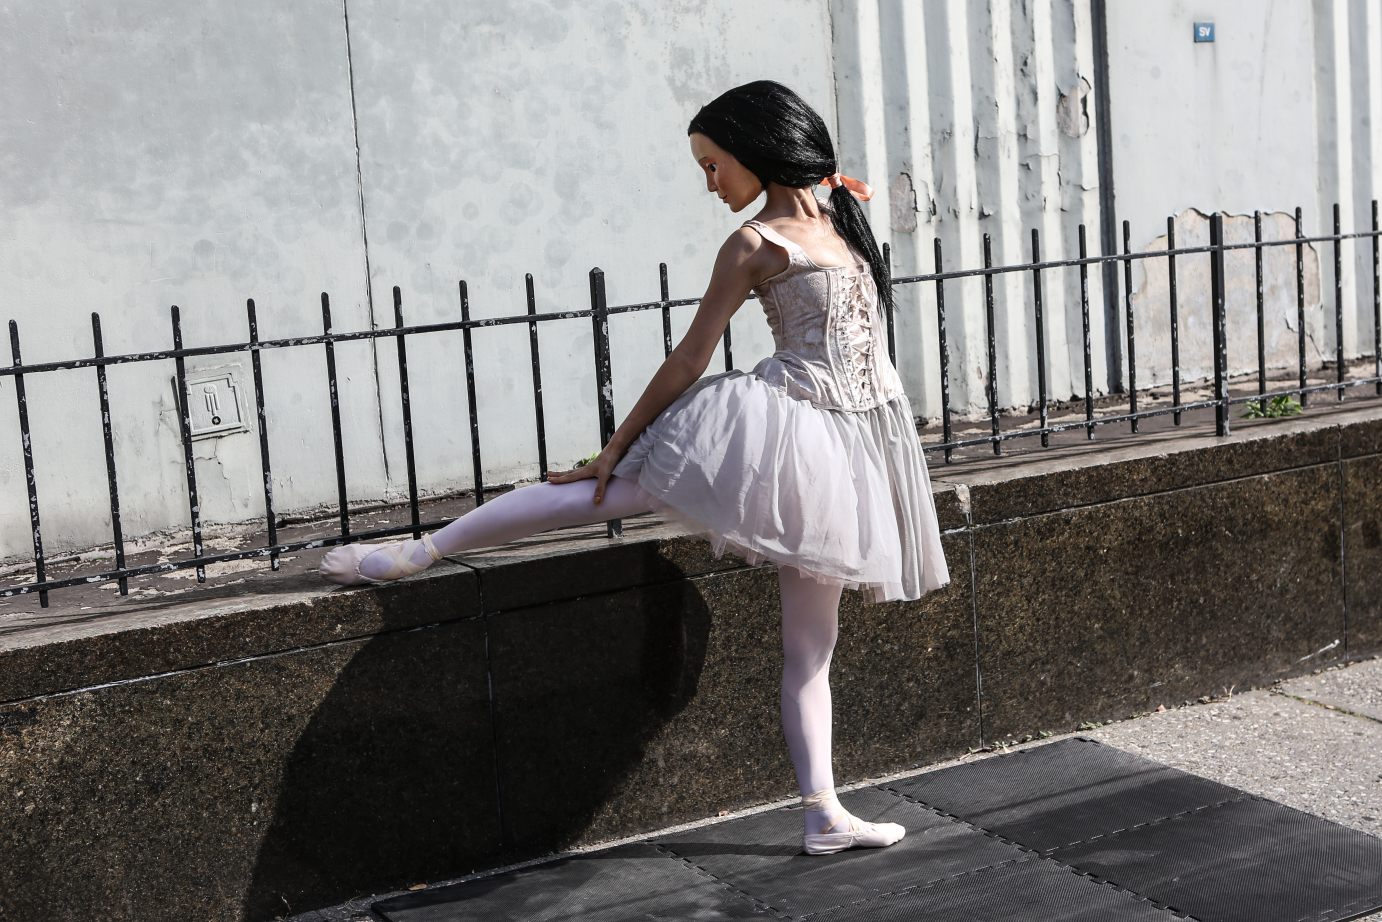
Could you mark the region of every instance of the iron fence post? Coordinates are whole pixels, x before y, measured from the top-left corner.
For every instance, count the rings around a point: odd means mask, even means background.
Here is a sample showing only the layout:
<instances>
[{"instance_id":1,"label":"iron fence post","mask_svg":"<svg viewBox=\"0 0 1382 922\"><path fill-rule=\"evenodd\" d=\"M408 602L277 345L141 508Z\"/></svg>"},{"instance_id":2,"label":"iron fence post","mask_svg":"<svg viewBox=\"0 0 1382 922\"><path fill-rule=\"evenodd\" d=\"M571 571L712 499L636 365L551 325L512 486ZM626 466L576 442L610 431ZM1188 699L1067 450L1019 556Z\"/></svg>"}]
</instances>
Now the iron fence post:
<instances>
[{"instance_id":1,"label":"iron fence post","mask_svg":"<svg viewBox=\"0 0 1382 922\"><path fill-rule=\"evenodd\" d=\"M1172 355L1173 395L1173 407L1181 406L1181 370L1179 340L1178 294L1177 291L1175 217L1167 216L1168 292L1170 319L1170 339ZM1182 414L1177 410L1173 415L1174 425L1179 426L1182 421Z\"/></svg>"},{"instance_id":2,"label":"iron fence post","mask_svg":"<svg viewBox=\"0 0 1382 922\"><path fill-rule=\"evenodd\" d=\"M1124 257L1124 290L1128 377L1129 411L1133 418L1130 421L1130 431L1135 434L1139 431L1137 411L1136 360L1134 314L1132 300L1132 263L1130 247L1130 222L1126 220L1122 222Z\"/></svg>"},{"instance_id":3,"label":"iron fence post","mask_svg":"<svg viewBox=\"0 0 1382 922\"><path fill-rule=\"evenodd\" d=\"M191 523L191 530L194 558L199 560L203 555L202 531L198 492L195 471L195 463L191 432L190 409L190 396L186 382L185 360L181 353L183 345L180 323L180 312L178 306L171 306L171 317L174 342L180 436L183 444ZM205 567L198 564L196 571L198 583L205 582Z\"/></svg>"},{"instance_id":4,"label":"iron fence post","mask_svg":"<svg viewBox=\"0 0 1382 922\"><path fill-rule=\"evenodd\" d=\"M473 481L477 508L485 502L477 402L475 380L474 363L467 282L463 279L459 283L459 293L462 321L466 325L462 328L464 360L466 379L468 414L472 452Z\"/></svg>"},{"instance_id":5,"label":"iron fence post","mask_svg":"<svg viewBox=\"0 0 1382 922\"><path fill-rule=\"evenodd\" d=\"M14 378L23 457L25 469L36 581L41 588L46 580L45 558L43 549L33 456L24 375L16 372ZM19 332L15 321L10 319L9 328L13 367L22 367ZM39 588L40 606L44 608L49 606L47 589Z\"/></svg>"},{"instance_id":6,"label":"iron fence post","mask_svg":"<svg viewBox=\"0 0 1382 922\"><path fill-rule=\"evenodd\" d=\"M96 370L98 393L102 423L104 449L107 474L113 545L117 570L125 570L125 551L122 531L116 467L114 453L112 423L109 404L108 385L105 366L98 363ZM99 359L104 357L103 340L99 314L94 311L91 315L93 333L94 357ZM122 576L118 582L120 596L128 595L128 579Z\"/></svg>"},{"instance_id":7,"label":"iron fence post","mask_svg":"<svg viewBox=\"0 0 1382 922\"><path fill-rule=\"evenodd\" d=\"M1216 414L1216 432L1219 437L1228 436L1230 427L1228 396L1226 388L1226 368L1224 276L1223 223L1221 214L1215 213L1211 218L1210 230L1211 238L1211 314L1213 337Z\"/></svg>"},{"instance_id":8,"label":"iron fence post","mask_svg":"<svg viewBox=\"0 0 1382 922\"><path fill-rule=\"evenodd\" d=\"M936 293L938 336L938 346L941 386L943 433L943 439L945 444L944 459L947 464L953 463L953 449L949 447L953 440L950 399L948 350L944 294L943 265L942 242L937 236L933 241L936 279Z\"/></svg>"},{"instance_id":9,"label":"iron fence post","mask_svg":"<svg viewBox=\"0 0 1382 922\"><path fill-rule=\"evenodd\" d=\"M995 455L1001 455L1000 427L998 411L998 390L997 381L995 311L993 288L993 273L986 272L984 276L986 316L988 380L988 405L991 422L993 449ZM983 235L984 269L992 269L991 237L988 233Z\"/></svg>"},{"instance_id":10,"label":"iron fence post","mask_svg":"<svg viewBox=\"0 0 1382 922\"><path fill-rule=\"evenodd\" d=\"M1303 214L1301 208L1296 206L1294 216L1296 277L1297 302L1298 372L1300 395L1301 408L1307 407L1308 395L1304 390L1307 386L1307 348L1305 290L1304 273Z\"/></svg>"},{"instance_id":11,"label":"iron fence post","mask_svg":"<svg viewBox=\"0 0 1382 922\"><path fill-rule=\"evenodd\" d=\"M1382 396L1382 265L1379 261L1379 211L1378 200L1374 199L1371 203L1371 236L1373 263L1374 301L1374 376L1379 379L1376 385L1376 393Z\"/></svg>"},{"instance_id":12,"label":"iron fence post","mask_svg":"<svg viewBox=\"0 0 1382 922\"><path fill-rule=\"evenodd\" d=\"M256 308L254 299L246 299L249 339L249 349L250 353L261 461L261 470L265 507L266 530L269 547L277 546L277 525L274 503L269 441L268 437ZM279 553L273 550L270 554L271 569L277 571L280 567Z\"/></svg>"},{"instance_id":13,"label":"iron fence post","mask_svg":"<svg viewBox=\"0 0 1382 922\"><path fill-rule=\"evenodd\" d=\"M670 309L670 300L667 266L665 262L659 264L659 277L660 311L661 315L664 346L664 358L669 358L673 348Z\"/></svg>"},{"instance_id":14,"label":"iron fence post","mask_svg":"<svg viewBox=\"0 0 1382 922\"><path fill-rule=\"evenodd\" d=\"M1038 229L1033 228L1031 232L1032 244L1034 311L1038 381L1039 406L1042 447L1049 447L1049 432L1046 431L1049 424L1048 411L1047 378L1044 323L1042 296L1042 279L1040 265L1040 245Z\"/></svg>"},{"instance_id":15,"label":"iron fence post","mask_svg":"<svg viewBox=\"0 0 1382 922\"><path fill-rule=\"evenodd\" d=\"M539 457L539 480L546 482L548 477L548 468L543 391L541 376L538 329L538 322L532 319L529 323L530 354L532 366L536 434ZM527 307L529 317L536 317L536 308L533 275L528 272L525 276Z\"/></svg>"},{"instance_id":16,"label":"iron fence post","mask_svg":"<svg viewBox=\"0 0 1382 922\"><path fill-rule=\"evenodd\" d=\"M1088 439L1093 440L1095 436L1093 401L1092 366L1092 354L1090 320L1086 225L1080 223L1078 231L1080 267L1079 265L1080 282L1085 403Z\"/></svg>"},{"instance_id":17,"label":"iron fence post","mask_svg":"<svg viewBox=\"0 0 1382 922\"><path fill-rule=\"evenodd\" d=\"M1260 211L1254 211L1255 294L1256 302L1258 368L1258 394L1266 394L1265 320L1263 269L1262 223ZM1259 411L1265 415L1268 402L1264 399L1259 402Z\"/></svg>"},{"instance_id":18,"label":"iron fence post","mask_svg":"<svg viewBox=\"0 0 1382 922\"><path fill-rule=\"evenodd\" d=\"M603 271L597 267L590 270L590 283L598 410L600 422L600 439L602 449L610 441L616 429L612 390L612 375L609 344L608 312ZM607 535L612 538L622 536L622 520L613 518L607 524ZM726 327L725 349L728 364L728 327Z\"/></svg>"},{"instance_id":19,"label":"iron fence post","mask_svg":"<svg viewBox=\"0 0 1382 922\"><path fill-rule=\"evenodd\" d=\"M419 498L416 471L407 354L404 334L398 333L396 342L400 387L401 418L405 445L405 464L408 483L410 515L414 540L421 539ZM404 326L401 302L401 288L395 285L392 289L395 327L401 330Z\"/></svg>"},{"instance_id":20,"label":"iron fence post","mask_svg":"<svg viewBox=\"0 0 1382 922\"><path fill-rule=\"evenodd\" d=\"M889 362L896 368L895 336L894 325L894 312L891 251L890 244L885 242L882 246L882 254L888 281L889 295L884 304L886 323Z\"/></svg>"},{"instance_id":21,"label":"iron fence post","mask_svg":"<svg viewBox=\"0 0 1382 922\"><path fill-rule=\"evenodd\" d=\"M1336 337L1336 378L1341 385L1345 379L1344 322L1342 270L1342 251L1340 205L1336 202L1333 207L1333 228L1334 238L1333 243ZM1345 397L1345 389L1341 386L1337 392L1337 399L1342 402Z\"/></svg>"}]
</instances>

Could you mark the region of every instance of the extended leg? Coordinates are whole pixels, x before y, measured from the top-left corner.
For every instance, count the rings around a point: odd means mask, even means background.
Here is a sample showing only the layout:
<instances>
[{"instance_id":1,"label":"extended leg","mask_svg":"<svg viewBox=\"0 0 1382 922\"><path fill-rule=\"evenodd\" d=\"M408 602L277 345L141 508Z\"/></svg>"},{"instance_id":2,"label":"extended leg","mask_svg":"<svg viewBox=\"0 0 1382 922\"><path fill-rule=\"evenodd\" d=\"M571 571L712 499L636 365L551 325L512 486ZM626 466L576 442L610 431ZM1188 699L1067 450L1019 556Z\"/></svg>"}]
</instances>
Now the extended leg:
<instances>
[{"instance_id":1,"label":"extended leg","mask_svg":"<svg viewBox=\"0 0 1382 922\"><path fill-rule=\"evenodd\" d=\"M812 854L829 853L853 847L877 847L891 845L906 834L901 825L865 823L847 812L836 799L831 760L832 707L829 683L829 669L838 633L838 606L842 590L822 584L791 567L780 567L779 574L783 614L784 669L781 700L783 727L805 806L805 849Z\"/></svg>"},{"instance_id":2,"label":"extended leg","mask_svg":"<svg viewBox=\"0 0 1382 922\"><path fill-rule=\"evenodd\" d=\"M445 556L476 548L497 546L556 528L607 521L651 511L651 497L632 479L612 477L608 482L603 501L597 505L592 500L597 481L590 479L561 484L542 483L520 488L498 496L457 519L433 535L435 546Z\"/></svg>"},{"instance_id":3,"label":"extended leg","mask_svg":"<svg viewBox=\"0 0 1382 922\"><path fill-rule=\"evenodd\" d=\"M592 499L597 481L590 479L561 484L544 483L513 490L495 497L421 541L411 541L388 545L348 545L333 550L323 560L320 571L326 579L344 584L393 578L424 568L439 557L477 548L496 546L551 529L621 518L651 510L651 497L632 479L610 478L602 504L596 505ZM356 565L359 573L367 580L356 579Z\"/></svg>"}]
</instances>

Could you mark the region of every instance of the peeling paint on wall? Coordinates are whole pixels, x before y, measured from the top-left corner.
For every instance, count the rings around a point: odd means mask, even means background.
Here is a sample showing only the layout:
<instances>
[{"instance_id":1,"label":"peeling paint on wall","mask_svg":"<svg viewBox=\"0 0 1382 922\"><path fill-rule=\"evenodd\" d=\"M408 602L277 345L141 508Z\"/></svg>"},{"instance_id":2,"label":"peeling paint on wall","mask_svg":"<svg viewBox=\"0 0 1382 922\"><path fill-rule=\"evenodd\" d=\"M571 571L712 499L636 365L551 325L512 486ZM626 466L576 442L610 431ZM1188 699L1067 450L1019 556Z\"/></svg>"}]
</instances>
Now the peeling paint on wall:
<instances>
[{"instance_id":1,"label":"peeling paint on wall","mask_svg":"<svg viewBox=\"0 0 1382 922\"><path fill-rule=\"evenodd\" d=\"M1061 131L1068 136L1074 138L1082 137L1088 132L1090 125L1088 113L1088 97L1092 88L1087 80L1082 75L1075 85L1068 91L1061 94L1057 106L1057 123Z\"/></svg>"},{"instance_id":2,"label":"peeling paint on wall","mask_svg":"<svg viewBox=\"0 0 1382 922\"><path fill-rule=\"evenodd\" d=\"M908 233L914 232L917 228L917 199L909 173L901 172L890 188L890 206L891 226L894 231Z\"/></svg>"}]
</instances>

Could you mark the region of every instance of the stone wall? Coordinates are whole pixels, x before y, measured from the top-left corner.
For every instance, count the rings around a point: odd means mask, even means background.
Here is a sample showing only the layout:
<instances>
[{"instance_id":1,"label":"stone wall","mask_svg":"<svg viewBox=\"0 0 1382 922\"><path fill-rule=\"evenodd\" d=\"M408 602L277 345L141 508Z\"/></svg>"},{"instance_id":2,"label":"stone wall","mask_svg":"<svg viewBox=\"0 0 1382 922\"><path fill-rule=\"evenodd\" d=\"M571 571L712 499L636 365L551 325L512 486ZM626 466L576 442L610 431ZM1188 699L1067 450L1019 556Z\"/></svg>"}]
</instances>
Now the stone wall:
<instances>
[{"instance_id":1,"label":"stone wall","mask_svg":"<svg viewBox=\"0 0 1382 922\"><path fill-rule=\"evenodd\" d=\"M0 877L0 918L11 920L260 920L698 818L789 795L795 788L777 717L778 603L775 574L711 556L705 542L642 525L623 539L541 540L445 563L412 580L374 589L334 592L289 576L272 596L125 614L0 635ZM969 468L933 470L952 584L918 602L871 605L846 592L835 672L837 776L841 783L938 761L979 746L1258 684L1382 647L1382 510L1375 487L1382 475L1382 417L1360 412L1245 428L1232 438L1144 439L1116 451L1063 451Z\"/></svg>"}]
</instances>

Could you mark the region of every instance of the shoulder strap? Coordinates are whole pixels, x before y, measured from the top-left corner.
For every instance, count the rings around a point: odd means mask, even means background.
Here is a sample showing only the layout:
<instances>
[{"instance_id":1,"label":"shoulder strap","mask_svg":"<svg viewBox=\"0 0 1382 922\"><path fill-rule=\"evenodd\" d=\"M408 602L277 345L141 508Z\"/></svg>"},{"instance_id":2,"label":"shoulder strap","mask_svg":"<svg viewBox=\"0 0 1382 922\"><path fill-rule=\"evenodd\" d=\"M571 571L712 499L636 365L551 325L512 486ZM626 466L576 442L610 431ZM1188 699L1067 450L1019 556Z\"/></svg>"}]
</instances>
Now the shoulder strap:
<instances>
[{"instance_id":1,"label":"shoulder strap","mask_svg":"<svg viewBox=\"0 0 1382 922\"><path fill-rule=\"evenodd\" d=\"M744 223L743 227L749 227L757 232L766 240L785 249L790 255L804 254L803 248L791 241L769 226L756 220L749 220Z\"/></svg>"}]
</instances>

